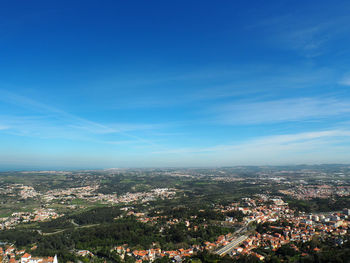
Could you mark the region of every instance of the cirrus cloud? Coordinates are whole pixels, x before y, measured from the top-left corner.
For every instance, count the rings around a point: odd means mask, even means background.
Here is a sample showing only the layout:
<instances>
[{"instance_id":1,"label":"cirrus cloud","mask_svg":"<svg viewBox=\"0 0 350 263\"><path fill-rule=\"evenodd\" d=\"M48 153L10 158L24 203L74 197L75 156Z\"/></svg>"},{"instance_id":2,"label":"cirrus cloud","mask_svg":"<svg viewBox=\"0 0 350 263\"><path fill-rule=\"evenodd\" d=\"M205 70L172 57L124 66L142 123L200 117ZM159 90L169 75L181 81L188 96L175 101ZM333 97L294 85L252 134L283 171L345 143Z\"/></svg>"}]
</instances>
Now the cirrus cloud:
<instances>
[{"instance_id":1,"label":"cirrus cloud","mask_svg":"<svg viewBox=\"0 0 350 263\"><path fill-rule=\"evenodd\" d=\"M284 99L267 101L230 103L218 106L212 110L216 114L216 119L223 124L251 124L272 123L293 121L316 120L324 118L344 115L350 113L350 101L334 98L295 98L291 99Z\"/></svg>"}]
</instances>

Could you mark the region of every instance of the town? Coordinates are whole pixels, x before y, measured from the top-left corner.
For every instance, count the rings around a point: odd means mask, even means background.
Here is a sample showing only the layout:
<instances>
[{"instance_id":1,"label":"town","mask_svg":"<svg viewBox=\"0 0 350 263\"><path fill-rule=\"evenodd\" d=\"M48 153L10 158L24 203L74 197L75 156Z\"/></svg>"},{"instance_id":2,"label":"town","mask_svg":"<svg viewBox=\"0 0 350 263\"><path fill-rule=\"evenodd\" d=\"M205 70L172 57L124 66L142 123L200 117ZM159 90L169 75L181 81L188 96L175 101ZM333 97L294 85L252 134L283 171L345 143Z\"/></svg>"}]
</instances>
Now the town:
<instances>
[{"instance_id":1,"label":"town","mask_svg":"<svg viewBox=\"0 0 350 263\"><path fill-rule=\"evenodd\" d=\"M152 262L159 258L167 257L173 259L177 262L182 262L185 258L189 258L194 254L204 250L221 255L227 254L233 257L241 255L253 255L262 261L265 257L253 251L259 247L266 247L276 250L283 245L293 242L305 242L309 241L316 235L321 237L325 236L332 238L335 244L341 245L345 240L344 237L348 232L348 226L350 226L350 209L347 208L340 212L323 214L322 213L312 214L308 214L302 213L298 215L280 198L272 198L266 195L260 195L253 198L244 198L239 202L231 204L227 206L216 206L215 209L221 213L226 214L233 211L240 212L244 215L240 223L236 218L226 217L225 221L231 224L240 224L240 231L218 236L215 242L206 241L201 245L192 245L194 246L169 251L158 248L152 248L145 250L133 250L126 244L115 245L111 250L116 252L123 260L126 256L134 258L136 262L140 263L146 261ZM26 250L18 250L14 245L10 245L0 248L0 255L2 258L2 262L19 262L23 263L30 262L57 262L57 257L41 258L32 257ZM135 213L127 209L123 209L130 215L135 215L139 221L146 223L155 222L158 218L148 217L142 213ZM248 230L249 226L258 224L263 226L265 222L272 224L266 232ZM74 252L80 256L90 258L94 257L94 254L88 250L78 250ZM166 224L179 224L183 221L179 218L166 221ZM199 226L193 225L188 221L185 221L186 227L195 229ZM316 248L313 250L317 251L320 249ZM17 216L25 216L19 214Z\"/></svg>"},{"instance_id":2,"label":"town","mask_svg":"<svg viewBox=\"0 0 350 263\"><path fill-rule=\"evenodd\" d=\"M0 262L118 262L187 262L198 259L204 255L211 255L219 259L229 258L234 261L243 257L254 258L262 262L269 260L273 257L283 257L281 254L287 247L290 255L295 254L299 258L308 258L327 254L328 245L343 252L349 241L350 212L348 203L350 182L347 172L340 174L336 172L329 173L325 171L319 174L312 173L308 170L297 170L283 171L260 168L256 171L250 171L249 168L240 167L231 169L189 170L119 170L67 172L50 172L30 173L27 184L17 182L22 175L14 175L0 184L3 214L0 219ZM52 183L57 175L62 177L59 188ZM75 243L71 243L70 239L76 239ZM37 177L41 181L36 184Z\"/></svg>"},{"instance_id":3,"label":"town","mask_svg":"<svg viewBox=\"0 0 350 263\"><path fill-rule=\"evenodd\" d=\"M144 192L128 193L118 196L115 194L109 194L93 193L98 189L98 185L74 188L50 190L43 194L35 191L33 187L17 184L9 185L4 189L0 189L0 193L7 194L7 196L11 196L23 199L36 198L44 202L44 206L52 202L58 202L62 204L66 204L75 199L81 199L90 203L111 204L117 204L139 202L146 202L160 198L173 198L176 193L176 189L160 188L153 189L148 192ZM10 229L20 223L36 222L45 221L58 218L58 217L64 215L56 213L53 208L40 208L42 209L37 209L32 212L14 212L9 216L0 218L0 229ZM76 209L76 205L68 205L69 208Z\"/></svg>"}]
</instances>

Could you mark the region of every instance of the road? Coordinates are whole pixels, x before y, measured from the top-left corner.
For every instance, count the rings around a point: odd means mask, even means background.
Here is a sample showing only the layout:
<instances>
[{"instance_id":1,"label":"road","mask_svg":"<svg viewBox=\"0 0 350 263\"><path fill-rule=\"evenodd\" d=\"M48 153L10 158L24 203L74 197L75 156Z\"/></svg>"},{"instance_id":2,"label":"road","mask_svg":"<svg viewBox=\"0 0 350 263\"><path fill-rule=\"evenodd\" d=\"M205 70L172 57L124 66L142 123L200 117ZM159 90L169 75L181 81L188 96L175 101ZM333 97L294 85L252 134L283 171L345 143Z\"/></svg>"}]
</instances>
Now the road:
<instances>
[{"instance_id":1,"label":"road","mask_svg":"<svg viewBox=\"0 0 350 263\"><path fill-rule=\"evenodd\" d=\"M66 229L61 229L54 232L47 233L43 233L41 230L37 230L37 232L41 235L46 236L50 235L54 235L68 230L70 231L73 229L68 228ZM81 226L77 224L72 222L74 225L78 225L73 228L75 229L88 228L100 225L101 224L95 224L85 225Z\"/></svg>"},{"instance_id":2,"label":"road","mask_svg":"<svg viewBox=\"0 0 350 263\"><path fill-rule=\"evenodd\" d=\"M243 235L231 241L230 243L216 251L215 253L221 256L225 255L226 254L238 246L249 237L245 235Z\"/></svg>"}]
</instances>

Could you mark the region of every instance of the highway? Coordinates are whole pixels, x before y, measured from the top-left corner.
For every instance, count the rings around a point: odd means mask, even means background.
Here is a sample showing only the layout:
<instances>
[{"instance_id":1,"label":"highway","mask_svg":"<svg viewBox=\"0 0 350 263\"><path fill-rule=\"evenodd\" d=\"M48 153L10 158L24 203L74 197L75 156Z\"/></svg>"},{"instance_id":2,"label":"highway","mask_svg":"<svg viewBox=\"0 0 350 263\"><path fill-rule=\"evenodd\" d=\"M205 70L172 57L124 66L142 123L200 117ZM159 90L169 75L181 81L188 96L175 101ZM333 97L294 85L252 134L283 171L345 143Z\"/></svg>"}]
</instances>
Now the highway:
<instances>
[{"instance_id":1,"label":"highway","mask_svg":"<svg viewBox=\"0 0 350 263\"><path fill-rule=\"evenodd\" d=\"M215 253L221 256L225 255L226 254L238 246L249 237L245 235L243 235L231 241L230 243L216 251Z\"/></svg>"}]
</instances>

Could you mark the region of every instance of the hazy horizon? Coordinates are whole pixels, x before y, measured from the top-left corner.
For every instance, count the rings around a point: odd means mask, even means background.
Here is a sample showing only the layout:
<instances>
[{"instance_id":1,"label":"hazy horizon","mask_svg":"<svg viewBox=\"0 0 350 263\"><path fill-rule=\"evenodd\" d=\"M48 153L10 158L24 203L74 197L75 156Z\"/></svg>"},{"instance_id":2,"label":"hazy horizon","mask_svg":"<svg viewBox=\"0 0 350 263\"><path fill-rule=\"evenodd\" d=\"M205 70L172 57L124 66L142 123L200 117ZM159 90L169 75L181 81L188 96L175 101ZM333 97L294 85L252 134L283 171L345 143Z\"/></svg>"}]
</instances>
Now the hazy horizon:
<instances>
[{"instance_id":1,"label":"hazy horizon","mask_svg":"<svg viewBox=\"0 0 350 263\"><path fill-rule=\"evenodd\" d=\"M69 172L73 171L96 171L119 170L138 170L136 169L144 170L157 169L161 170L172 169L176 170L187 169L218 169L235 168L239 168L243 167L250 168L248 167L255 168L259 167L261 168L265 167L278 168L297 168L305 166L311 169L317 167L330 166L350 166L350 163L316 163L312 164L302 163L296 164L287 164L271 165L267 164L255 165L254 164L248 165L214 166L145 166L141 167L137 166L131 167L132 166L118 167L64 167L23 167L19 166L6 168L0 168L0 172L56 172L65 171Z\"/></svg>"}]
</instances>

